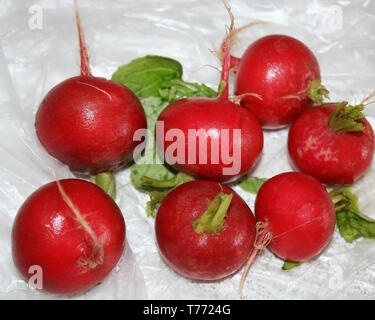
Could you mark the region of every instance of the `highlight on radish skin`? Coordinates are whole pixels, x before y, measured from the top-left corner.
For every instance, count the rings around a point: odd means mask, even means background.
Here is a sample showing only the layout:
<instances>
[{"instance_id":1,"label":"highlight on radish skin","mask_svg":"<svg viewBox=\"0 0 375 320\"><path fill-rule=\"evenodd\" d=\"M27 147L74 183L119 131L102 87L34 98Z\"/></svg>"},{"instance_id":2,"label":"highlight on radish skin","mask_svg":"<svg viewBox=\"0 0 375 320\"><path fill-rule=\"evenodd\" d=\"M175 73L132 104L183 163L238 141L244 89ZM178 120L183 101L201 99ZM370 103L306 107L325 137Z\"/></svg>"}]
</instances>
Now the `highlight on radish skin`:
<instances>
[{"instance_id":1,"label":"highlight on radish skin","mask_svg":"<svg viewBox=\"0 0 375 320\"><path fill-rule=\"evenodd\" d=\"M95 175L102 172L113 171L125 165L133 159L133 151L141 141L133 141L134 132L139 129L143 129L147 127L145 112L138 98L125 86L116 82L92 75L89 66L89 59L76 1L74 1L80 48L81 64L81 75L67 79L54 87L46 95L39 106L35 119L35 127L38 139L48 153L70 167L73 172Z\"/></svg>"}]
</instances>

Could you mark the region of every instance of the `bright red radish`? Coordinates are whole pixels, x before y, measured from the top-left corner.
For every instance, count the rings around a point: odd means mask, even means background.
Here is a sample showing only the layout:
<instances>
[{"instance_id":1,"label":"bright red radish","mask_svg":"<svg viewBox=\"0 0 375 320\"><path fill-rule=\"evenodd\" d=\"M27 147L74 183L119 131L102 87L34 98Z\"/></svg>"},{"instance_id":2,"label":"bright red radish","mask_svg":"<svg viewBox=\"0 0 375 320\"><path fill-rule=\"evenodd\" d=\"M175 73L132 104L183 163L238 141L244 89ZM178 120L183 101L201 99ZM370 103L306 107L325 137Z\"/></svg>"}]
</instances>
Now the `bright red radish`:
<instances>
[{"instance_id":1,"label":"bright red radish","mask_svg":"<svg viewBox=\"0 0 375 320\"><path fill-rule=\"evenodd\" d=\"M298 117L291 127L288 136L288 149L291 162L296 169L311 175L323 183L332 184L351 184L362 176L366 171L370 165L374 154L374 134L371 126L361 111L364 105L354 106L347 106L345 102L340 104L330 104L318 106L308 110Z\"/></svg>"},{"instance_id":2,"label":"bright red radish","mask_svg":"<svg viewBox=\"0 0 375 320\"><path fill-rule=\"evenodd\" d=\"M162 202L156 216L155 227L157 242L160 252L166 263L178 273L188 278L199 280L218 280L230 275L238 270L246 260L254 243L255 235L255 219L250 209L247 205L235 191L228 187L212 181L204 180L196 180L181 185L169 193Z\"/></svg>"},{"instance_id":3,"label":"bright red radish","mask_svg":"<svg viewBox=\"0 0 375 320\"><path fill-rule=\"evenodd\" d=\"M42 145L51 155L70 167L72 171L88 174L95 174L105 171L112 171L129 162L133 156L133 152L139 141L133 141L133 134L137 129L146 128L146 117L142 106L137 97L126 87L116 82L92 76L90 72L88 55L81 26L77 7L75 3L81 53L81 75L66 80L59 84L49 91L41 103L37 112L35 122L36 133Z\"/></svg>"},{"instance_id":4,"label":"bright red radish","mask_svg":"<svg viewBox=\"0 0 375 320\"><path fill-rule=\"evenodd\" d=\"M333 203L329 194L323 185L316 179L306 174L294 172L287 172L275 176L265 182L258 192L255 203L255 215L257 223L257 239L252 253L247 263L241 282L241 293L245 277L249 267L261 248L267 246L275 254L282 259L297 262L305 261L313 258L322 252L329 242L333 234L335 226L335 212Z\"/></svg>"},{"instance_id":5,"label":"bright red radish","mask_svg":"<svg viewBox=\"0 0 375 320\"><path fill-rule=\"evenodd\" d=\"M321 102L323 96L327 96L328 92L320 83L321 78L318 61L310 49L299 40L285 35L269 35L259 39L249 46L243 55L238 67L235 85L235 95L243 95L249 93L256 93L261 96L261 100L251 95L242 97L241 104L253 112L264 128L275 129L288 125L302 112L313 105L313 102Z\"/></svg>"},{"instance_id":6,"label":"bright red radish","mask_svg":"<svg viewBox=\"0 0 375 320\"><path fill-rule=\"evenodd\" d=\"M183 99L170 104L160 115L158 119L165 127L162 135L156 134L158 150L164 157L167 163L177 169L195 177L225 182L232 181L249 172L255 165L260 157L263 147L263 134L262 129L258 121L252 113L228 99L228 84L230 60L230 37L227 37L224 44L225 54L223 62L221 87L224 87L218 98L202 98L196 97ZM183 140L179 140L178 132ZM177 152L167 152L173 149ZM171 135L176 132L175 137ZM233 19L231 28L233 28Z\"/></svg>"},{"instance_id":7,"label":"bright red radish","mask_svg":"<svg viewBox=\"0 0 375 320\"><path fill-rule=\"evenodd\" d=\"M12 250L14 263L21 274L26 278L30 278L29 268L34 265L40 266L42 271L42 282L43 290L58 294L71 294L84 291L98 284L115 267L123 252L125 241L125 223L121 211L113 200L97 186L87 181L76 179L67 179L46 184L30 195L19 210L14 223L12 233Z\"/></svg>"}]
</instances>

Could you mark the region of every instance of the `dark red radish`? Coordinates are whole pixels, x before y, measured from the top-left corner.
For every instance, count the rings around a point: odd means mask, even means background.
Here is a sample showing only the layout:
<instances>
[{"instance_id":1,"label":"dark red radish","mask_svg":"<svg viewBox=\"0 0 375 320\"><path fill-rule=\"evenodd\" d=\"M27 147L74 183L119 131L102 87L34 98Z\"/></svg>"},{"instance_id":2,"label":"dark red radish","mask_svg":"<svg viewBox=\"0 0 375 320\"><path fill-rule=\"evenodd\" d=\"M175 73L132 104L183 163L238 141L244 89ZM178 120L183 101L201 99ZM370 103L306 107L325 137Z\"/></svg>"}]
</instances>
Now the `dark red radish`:
<instances>
[{"instance_id":1,"label":"dark red radish","mask_svg":"<svg viewBox=\"0 0 375 320\"><path fill-rule=\"evenodd\" d=\"M266 181L258 191L255 203L255 216L257 223L257 239L250 257L246 265L241 282L241 296L245 275L260 249L266 246L276 255L285 260L299 262L310 260L320 254L327 246L333 234L336 222L334 205L329 194L323 185L316 179L306 174L294 172L285 172L277 175Z\"/></svg>"},{"instance_id":2,"label":"dark red radish","mask_svg":"<svg viewBox=\"0 0 375 320\"><path fill-rule=\"evenodd\" d=\"M188 278L196 280L218 280L226 277L234 273L241 267L248 257L255 239L255 219L250 209L238 194L229 187L213 181L203 180L196 180L181 185L169 193L162 202L156 215L155 225L156 237L160 253L168 265L178 273Z\"/></svg>"},{"instance_id":3,"label":"dark red radish","mask_svg":"<svg viewBox=\"0 0 375 320\"><path fill-rule=\"evenodd\" d=\"M220 86L222 90L218 98L205 98L195 97L182 99L171 104L160 114L157 124L164 126L161 135L156 128L156 140L159 153L164 156L165 161L176 169L198 178L214 180L222 182L233 181L251 171L260 157L263 147L263 134L261 126L255 116L245 108L229 100L228 84L230 61L230 37L227 37L224 45L225 49ZM248 93L255 95L258 99L262 98L253 93ZM230 30L233 30L233 21Z\"/></svg>"},{"instance_id":4,"label":"dark red radish","mask_svg":"<svg viewBox=\"0 0 375 320\"><path fill-rule=\"evenodd\" d=\"M102 281L117 264L123 252L125 241L125 223L122 213L116 204L102 189L90 182L77 179L66 179L46 184L41 187L28 197L19 210L14 223L12 233L12 248L13 260L18 270L26 279L30 277L29 270L31 266L40 266L42 273L42 289L48 292L58 294L71 294L81 292L93 287Z\"/></svg>"},{"instance_id":5,"label":"dark red radish","mask_svg":"<svg viewBox=\"0 0 375 320\"><path fill-rule=\"evenodd\" d=\"M258 119L264 128L275 129L283 127L289 124L302 112L312 106L314 102L321 103L323 96L327 96L328 92L321 84L321 78L319 64L313 53L307 46L297 39L284 35L269 35L259 39L249 46L243 55L239 63L235 83L235 94L240 96L245 94L254 92L261 96L261 100L251 95L244 96L241 101L241 105L252 111Z\"/></svg>"},{"instance_id":6,"label":"dark red radish","mask_svg":"<svg viewBox=\"0 0 375 320\"><path fill-rule=\"evenodd\" d=\"M347 106L346 102L338 104L328 104L315 107L301 114L291 126L288 137L288 150L290 159L294 168L300 171L311 175L323 183L330 184L350 184L359 179L366 171L370 165L374 154L374 131L362 112L363 105L355 106Z\"/></svg>"},{"instance_id":7,"label":"dark red radish","mask_svg":"<svg viewBox=\"0 0 375 320\"><path fill-rule=\"evenodd\" d=\"M81 75L67 79L50 90L44 98L40 105L35 118L35 126L37 135L41 143L48 153L70 167L72 171L87 174L95 174L106 171L112 171L129 162L133 157L133 151L140 141L133 141L133 136L136 130L146 128L147 124L143 108L137 97L126 87L119 83L92 75L89 66L89 60L76 2L75 3L77 24L79 35L81 58Z\"/></svg>"}]
</instances>

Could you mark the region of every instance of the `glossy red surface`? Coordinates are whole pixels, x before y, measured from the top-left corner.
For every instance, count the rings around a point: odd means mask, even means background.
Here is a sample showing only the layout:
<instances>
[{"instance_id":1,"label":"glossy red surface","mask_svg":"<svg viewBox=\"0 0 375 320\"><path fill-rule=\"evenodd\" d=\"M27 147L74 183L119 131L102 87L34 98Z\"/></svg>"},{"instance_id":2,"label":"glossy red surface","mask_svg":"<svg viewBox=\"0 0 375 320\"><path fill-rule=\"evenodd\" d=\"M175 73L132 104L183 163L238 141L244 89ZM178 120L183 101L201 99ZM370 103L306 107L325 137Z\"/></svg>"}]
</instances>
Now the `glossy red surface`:
<instances>
[{"instance_id":1,"label":"glossy red surface","mask_svg":"<svg viewBox=\"0 0 375 320\"><path fill-rule=\"evenodd\" d=\"M137 97L126 87L118 83L101 78L89 76L79 76L68 79L51 89L43 100L36 115L35 125L37 135L42 145L51 155L70 167L72 171L87 173L96 173L115 169L129 162L133 157L133 150L141 142L132 140L135 130L147 127L145 114L142 106Z\"/></svg>"},{"instance_id":2,"label":"glossy red surface","mask_svg":"<svg viewBox=\"0 0 375 320\"><path fill-rule=\"evenodd\" d=\"M56 182L49 183L41 187L28 197L19 210L14 223L12 233L12 251L14 263L21 274L27 279L32 275L28 273L30 266L37 265L42 268L42 281L43 289L51 293L70 294L86 290L96 285L114 268L122 254L125 242L125 223L121 211L113 200L97 186L87 181L76 179L60 180L62 188L87 222L98 238L104 250L103 263L91 268L87 265L82 265L81 261L90 257L94 250L94 242L91 236L84 230L71 209L64 200L59 190Z\"/></svg>"}]
</instances>

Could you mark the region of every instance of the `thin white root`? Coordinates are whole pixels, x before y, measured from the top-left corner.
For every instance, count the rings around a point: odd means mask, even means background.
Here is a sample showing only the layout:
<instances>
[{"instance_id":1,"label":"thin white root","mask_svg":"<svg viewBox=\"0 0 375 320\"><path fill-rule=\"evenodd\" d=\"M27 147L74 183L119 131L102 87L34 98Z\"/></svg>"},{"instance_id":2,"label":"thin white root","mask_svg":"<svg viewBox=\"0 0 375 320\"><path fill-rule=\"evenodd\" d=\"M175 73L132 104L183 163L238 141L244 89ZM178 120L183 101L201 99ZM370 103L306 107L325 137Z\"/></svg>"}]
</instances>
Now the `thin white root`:
<instances>
[{"instance_id":1,"label":"thin white root","mask_svg":"<svg viewBox=\"0 0 375 320\"><path fill-rule=\"evenodd\" d=\"M236 95L229 97L229 99L230 101L236 104L240 104L243 98L247 96L253 96L262 101L263 100L261 96L261 95L254 93L245 93L240 95Z\"/></svg>"},{"instance_id":2,"label":"thin white root","mask_svg":"<svg viewBox=\"0 0 375 320\"><path fill-rule=\"evenodd\" d=\"M94 243L92 247L92 253L90 257L81 258L78 262L81 265L88 265L92 269L98 265L103 264L104 260L104 250L102 245L97 236L88 223L74 204L71 199L66 193L61 185L60 181L56 180L57 185L60 193L63 199L68 206L73 212L75 216L77 221L89 235L92 239Z\"/></svg>"},{"instance_id":3,"label":"thin white root","mask_svg":"<svg viewBox=\"0 0 375 320\"><path fill-rule=\"evenodd\" d=\"M375 91L373 92L368 96L362 100L360 104L363 104L372 98L375 97Z\"/></svg>"}]
</instances>

